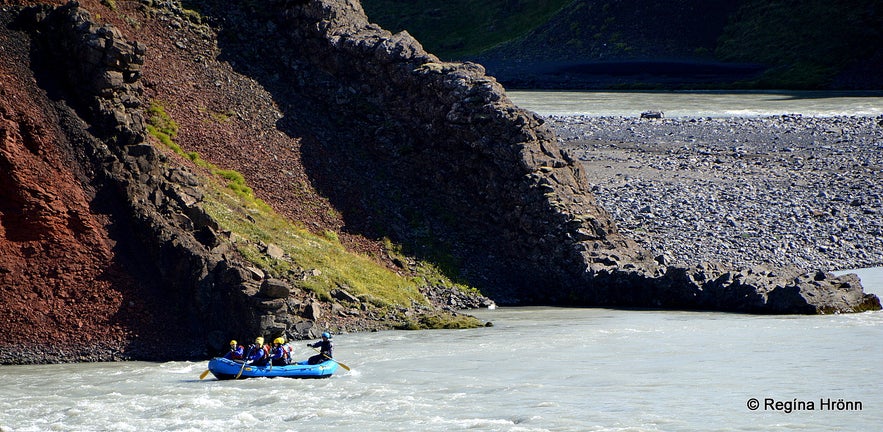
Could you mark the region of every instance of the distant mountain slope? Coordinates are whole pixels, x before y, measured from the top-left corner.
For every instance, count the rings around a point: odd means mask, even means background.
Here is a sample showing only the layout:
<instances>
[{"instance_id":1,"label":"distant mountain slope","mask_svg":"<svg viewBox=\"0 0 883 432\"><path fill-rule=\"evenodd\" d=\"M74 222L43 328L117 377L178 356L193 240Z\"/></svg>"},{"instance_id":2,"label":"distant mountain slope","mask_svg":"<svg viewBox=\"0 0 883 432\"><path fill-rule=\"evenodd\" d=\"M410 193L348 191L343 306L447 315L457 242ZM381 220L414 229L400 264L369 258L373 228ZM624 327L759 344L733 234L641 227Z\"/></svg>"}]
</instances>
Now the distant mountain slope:
<instances>
[{"instance_id":1,"label":"distant mountain slope","mask_svg":"<svg viewBox=\"0 0 883 432\"><path fill-rule=\"evenodd\" d=\"M659 2L575 0L565 5L553 16L520 14L518 6L523 2L495 2L478 6L478 2L461 1L456 5L438 1L405 2L400 0L365 0L365 6L370 18L384 26L408 30L430 50L453 58L477 61L509 87L602 88L810 88L883 89L883 81L876 72L883 63L883 2L876 0L812 0L804 2L748 0L725 1L677 0ZM458 24L456 32L444 32L453 22L445 17L459 12L461 22L472 23L475 32L484 34L482 41L500 43L489 48L476 44L454 43L455 35L466 31ZM485 19L468 20L468 15L475 9L483 10L480 14L524 23L521 32L490 31ZM395 14L393 5L409 3L410 14ZM439 19L425 19L430 10Z\"/></svg>"},{"instance_id":2,"label":"distant mountain slope","mask_svg":"<svg viewBox=\"0 0 883 432\"><path fill-rule=\"evenodd\" d=\"M879 71L883 69L883 2L876 0L811 0L799 2L749 0L736 14L725 29L716 49L716 56L723 61L748 61L762 63L771 67L758 83L761 87L822 87L880 89L883 85Z\"/></svg>"},{"instance_id":3,"label":"distant mountain slope","mask_svg":"<svg viewBox=\"0 0 883 432\"><path fill-rule=\"evenodd\" d=\"M368 18L393 32L406 30L425 45L427 49L445 60L461 58L489 49L498 44L521 37L530 30L551 18L572 0L488 0L484 1L462 0L439 1L435 0L367 0L362 2Z\"/></svg>"}]
</instances>

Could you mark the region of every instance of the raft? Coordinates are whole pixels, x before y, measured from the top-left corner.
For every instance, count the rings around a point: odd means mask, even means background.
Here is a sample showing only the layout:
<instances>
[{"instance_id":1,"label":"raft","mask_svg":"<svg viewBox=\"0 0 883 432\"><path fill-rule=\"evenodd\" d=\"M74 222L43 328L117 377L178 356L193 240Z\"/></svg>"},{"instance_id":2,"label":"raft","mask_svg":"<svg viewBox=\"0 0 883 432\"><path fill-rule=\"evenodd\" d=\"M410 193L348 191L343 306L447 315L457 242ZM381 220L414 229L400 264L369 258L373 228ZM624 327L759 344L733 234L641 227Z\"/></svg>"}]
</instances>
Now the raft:
<instances>
[{"instance_id":1,"label":"raft","mask_svg":"<svg viewBox=\"0 0 883 432\"><path fill-rule=\"evenodd\" d=\"M242 361L237 361L216 357L209 361L208 369L217 379L222 380L234 379L242 371L238 379L260 377L272 377L305 378L309 379L330 377L338 369L338 363L332 360L328 360L311 366L307 361L298 362L283 366L263 366L243 365Z\"/></svg>"}]
</instances>

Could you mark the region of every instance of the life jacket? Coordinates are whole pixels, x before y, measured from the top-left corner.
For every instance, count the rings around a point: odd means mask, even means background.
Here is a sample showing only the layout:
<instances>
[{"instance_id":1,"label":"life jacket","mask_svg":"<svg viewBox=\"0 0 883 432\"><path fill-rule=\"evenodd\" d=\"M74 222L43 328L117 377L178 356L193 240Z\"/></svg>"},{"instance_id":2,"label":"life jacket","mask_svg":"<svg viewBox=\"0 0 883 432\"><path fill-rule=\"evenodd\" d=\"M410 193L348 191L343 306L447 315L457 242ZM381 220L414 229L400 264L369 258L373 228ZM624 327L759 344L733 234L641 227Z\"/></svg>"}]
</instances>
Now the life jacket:
<instances>
[{"instance_id":1,"label":"life jacket","mask_svg":"<svg viewBox=\"0 0 883 432\"><path fill-rule=\"evenodd\" d=\"M254 360L264 360L270 358L270 350L269 346L265 344L264 346L260 347L257 346L253 344L248 347L247 354L248 359L252 359L259 351L260 355L260 358Z\"/></svg>"},{"instance_id":2,"label":"life jacket","mask_svg":"<svg viewBox=\"0 0 883 432\"><path fill-rule=\"evenodd\" d=\"M287 344L282 345L283 351L283 358L290 360L291 358L291 353L293 352L293 348L290 344L286 343Z\"/></svg>"}]
</instances>

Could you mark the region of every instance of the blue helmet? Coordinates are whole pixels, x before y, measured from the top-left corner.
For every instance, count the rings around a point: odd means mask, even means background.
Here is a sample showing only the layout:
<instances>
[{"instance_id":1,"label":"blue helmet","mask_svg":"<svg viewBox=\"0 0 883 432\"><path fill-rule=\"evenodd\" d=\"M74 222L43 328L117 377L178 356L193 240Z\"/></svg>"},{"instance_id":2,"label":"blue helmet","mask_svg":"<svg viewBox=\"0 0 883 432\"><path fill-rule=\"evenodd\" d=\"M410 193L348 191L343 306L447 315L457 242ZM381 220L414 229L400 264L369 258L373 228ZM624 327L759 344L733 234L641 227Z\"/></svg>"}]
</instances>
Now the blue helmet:
<instances>
[{"instance_id":1,"label":"blue helmet","mask_svg":"<svg viewBox=\"0 0 883 432\"><path fill-rule=\"evenodd\" d=\"M326 332L323 332L321 336L324 338L326 338L330 339L332 337L330 333Z\"/></svg>"}]
</instances>

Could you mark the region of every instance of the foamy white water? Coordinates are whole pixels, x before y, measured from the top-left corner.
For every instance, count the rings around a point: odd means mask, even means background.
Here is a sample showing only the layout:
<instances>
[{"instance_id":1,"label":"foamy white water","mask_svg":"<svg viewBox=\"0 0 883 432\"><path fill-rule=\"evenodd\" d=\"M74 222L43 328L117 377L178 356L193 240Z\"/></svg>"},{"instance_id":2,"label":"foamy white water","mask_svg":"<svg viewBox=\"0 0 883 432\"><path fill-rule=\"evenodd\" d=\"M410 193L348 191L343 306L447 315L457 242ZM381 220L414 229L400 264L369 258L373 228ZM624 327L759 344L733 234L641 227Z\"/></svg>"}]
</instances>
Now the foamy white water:
<instances>
[{"instance_id":1,"label":"foamy white water","mask_svg":"<svg viewBox=\"0 0 883 432\"><path fill-rule=\"evenodd\" d=\"M4 431L195 431L240 429L286 431L685 431L783 431L876 430L883 421L883 343L883 316L881 312L825 316L760 316L718 313L550 308L502 308L477 314L495 323L495 327L460 331L396 331L336 336L336 355L352 369L325 380L253 379L236 381L198 380L206 362L86 364L0 367L0 428ZM823 409L822 404L828 400L853 404L849 410ZM752 399L760 401L758 410L748 409ZM880 279L883 269L869 271ZM883 286L868 287L881 293ZM299 354L309 355L305 346Z\"/></svg>"},{"instance_id":2,"label":"foamy white water","mask_svg":"<svg viewBox=\"0 0 883 432\"><path fill-rule=\"evenodd\" d=\"M874 117L883 114L883 92L867 92L863 93L808 91L730 92L715 91L695 92L634 92L626 91L604 92L556 91L506 91L511 100L519 106L542 115L582 115L598 117L616 116L637 117L644 111L663 111L668 118L687 117L757 117L787 114L800 114L810 116L867 116Z\"/></svg>"}]
</instances>

